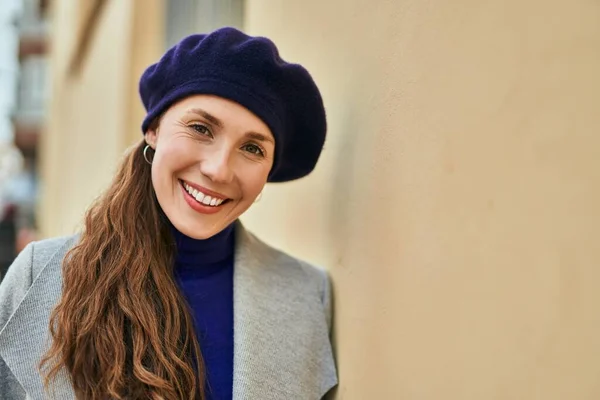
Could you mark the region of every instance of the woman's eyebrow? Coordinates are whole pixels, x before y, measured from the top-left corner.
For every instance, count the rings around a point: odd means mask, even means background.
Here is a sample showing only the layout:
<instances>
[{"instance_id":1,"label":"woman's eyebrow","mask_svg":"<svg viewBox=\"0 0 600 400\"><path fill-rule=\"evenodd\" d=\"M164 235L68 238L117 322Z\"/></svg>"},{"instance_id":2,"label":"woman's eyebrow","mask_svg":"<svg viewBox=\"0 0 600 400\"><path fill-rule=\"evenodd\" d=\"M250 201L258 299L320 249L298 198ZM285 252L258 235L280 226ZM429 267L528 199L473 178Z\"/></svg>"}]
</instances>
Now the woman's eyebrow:
<instances>
[{"instance_id":1,"label":"woman's eyebrow","mask_svg":"<svg viewBox=\"0 0 600 400\"><path fill-rule=\"evenodd\" d=\"M200 108L187 109L186 114L195 114L200 116L204 118L210 122L214 125L220 128L223 128L223 124L221 120L202 109Z\"/></svg>"},{"instance_id":2,"label":"woman's eyebrow","mask_svg":"<svg viewBox=\"0 0 600 400\"><path fill-rule=\"evenodd\" d=\"M273 144L274 145L275 144L273 139L271 137L264 135L260 133L254 132L248 132L245 136L251 139L253 139L264 142L269 142Z\"/></svg>"}]
</instances>

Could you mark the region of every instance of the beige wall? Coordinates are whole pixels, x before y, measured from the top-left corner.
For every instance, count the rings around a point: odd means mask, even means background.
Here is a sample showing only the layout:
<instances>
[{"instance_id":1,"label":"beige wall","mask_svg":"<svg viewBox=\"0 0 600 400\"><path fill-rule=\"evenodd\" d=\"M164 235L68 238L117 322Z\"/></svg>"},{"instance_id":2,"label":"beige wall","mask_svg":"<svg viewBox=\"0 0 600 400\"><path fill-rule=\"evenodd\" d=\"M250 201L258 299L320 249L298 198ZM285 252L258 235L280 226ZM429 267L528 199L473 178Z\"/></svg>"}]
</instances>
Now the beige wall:
<instances>
[{"instance_id":1,"label":"beige wall","mask_svg":"<svg viewBox=\"0 0 600 400\"><path fill-rule=\"evenodd\" d=\"M250 33L271 36L280 46L284 57L306 63L323 90L331 126L325 152L314 176L298 182L270 187L244 220L255 232L272 243L331 269L336 297L336 342L340 375L339 399L545 399L598 399L600 370L600 159L600 3L580 0L570 2L533 0L482 1L247 0L246 28Z\"/></svg>"},{"instance_id":2,"label":"beige wall","mask_svg":"<svg viewBox=\"0 0 600 400\"><path fill-rule=\"evenodd\" d=\"M42 138L40 171L41 193L38 214L38 220L42 237L73 233L79 227L85 210L90 203L109 183L124 149L129 145L142 137L139 128L143 115L143 109L137 95L137 83L142 70L163 52L162 0L107 0L80 70L75 76L68 71L77 45L82 16L81 3L77 0L52 1L52 35L51 74L52 90L50 98L48 126Z\"/></svg>"}]
</instances>

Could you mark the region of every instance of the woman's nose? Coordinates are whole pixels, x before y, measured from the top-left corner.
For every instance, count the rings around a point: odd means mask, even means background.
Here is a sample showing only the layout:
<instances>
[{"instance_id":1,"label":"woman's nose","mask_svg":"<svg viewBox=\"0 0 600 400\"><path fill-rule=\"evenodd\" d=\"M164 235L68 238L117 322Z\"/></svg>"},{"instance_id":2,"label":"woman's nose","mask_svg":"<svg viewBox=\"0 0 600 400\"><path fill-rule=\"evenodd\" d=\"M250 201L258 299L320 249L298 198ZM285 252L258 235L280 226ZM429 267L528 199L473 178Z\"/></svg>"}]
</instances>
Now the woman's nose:
<instances>
[{"instance_id":1,"label":"woman's nose","mask_svg":"<svg viewBox=\"0 0 600 400\"><path fill-rule=\"evenodd\" d=\"M233 179L233 170L231 167L231 151L224 147L208 153L201 162L200 168L202 173L213 181L219 183L230 183Z\"/></svg>"}]
</instances>

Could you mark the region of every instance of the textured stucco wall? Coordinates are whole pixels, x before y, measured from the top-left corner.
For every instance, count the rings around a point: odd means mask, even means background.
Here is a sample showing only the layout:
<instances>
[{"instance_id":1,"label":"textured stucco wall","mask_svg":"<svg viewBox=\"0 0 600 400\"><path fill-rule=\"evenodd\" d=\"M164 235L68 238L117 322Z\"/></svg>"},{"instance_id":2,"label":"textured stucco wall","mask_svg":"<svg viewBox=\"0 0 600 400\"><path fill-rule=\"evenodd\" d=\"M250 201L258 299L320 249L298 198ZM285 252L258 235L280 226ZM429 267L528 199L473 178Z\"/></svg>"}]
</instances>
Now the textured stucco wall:
<instances>
[{"instance_id":1,"label":"textured stucco wall","mask_svg":"<svg viewBox=\"0 0 600 400\"><path fill-rule=\"evenodd\" d=\"M244 219L249 227L267 241L330 269L334 282L336 306L336 344L341 382L338 399L600 399L600 267L600 77L600 3L587 1L382 1L348 0L317 1L247 0L246 30L274 38L285 58L304 63L313 73L326 99L330 127L325 152L314 175L294 183L271 186Z\"/></svg>"}]
</instances>

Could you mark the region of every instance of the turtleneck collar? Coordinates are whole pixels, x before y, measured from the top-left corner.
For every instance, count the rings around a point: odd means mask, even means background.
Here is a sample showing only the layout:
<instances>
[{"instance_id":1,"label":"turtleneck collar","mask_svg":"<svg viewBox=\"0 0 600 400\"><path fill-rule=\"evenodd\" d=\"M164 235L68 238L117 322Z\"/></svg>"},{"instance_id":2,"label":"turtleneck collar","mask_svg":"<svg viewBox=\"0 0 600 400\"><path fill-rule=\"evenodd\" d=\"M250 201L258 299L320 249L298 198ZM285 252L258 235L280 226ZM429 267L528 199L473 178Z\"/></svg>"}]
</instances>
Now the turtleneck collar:
<instances>
[{"instance_id":1,"label":"turtleneck collar","mask_svg":"<svg viewBox=\"0 0 600 400\"><path fill-rule=\"evenodd\" d=\"M235 221L223 230L210 238L202 240L191 238L178 231L172 224L171 227L177 247L176 265L178 269L188 267L196 269L221 264L233 258L234 248L234 236Z\"/></svg>"}]
</instances>

